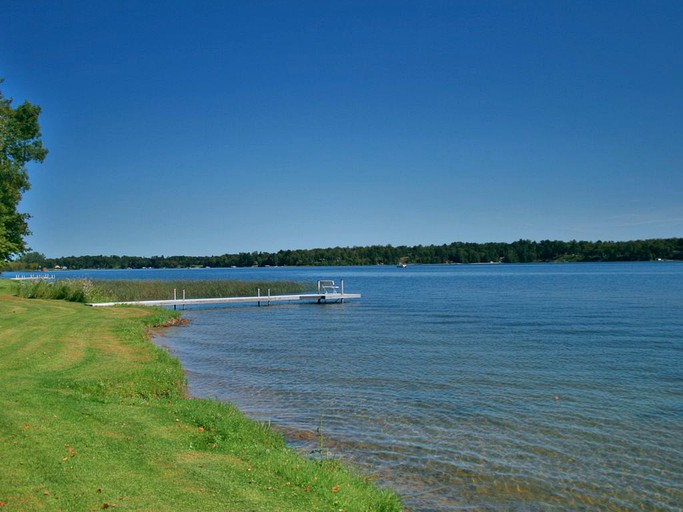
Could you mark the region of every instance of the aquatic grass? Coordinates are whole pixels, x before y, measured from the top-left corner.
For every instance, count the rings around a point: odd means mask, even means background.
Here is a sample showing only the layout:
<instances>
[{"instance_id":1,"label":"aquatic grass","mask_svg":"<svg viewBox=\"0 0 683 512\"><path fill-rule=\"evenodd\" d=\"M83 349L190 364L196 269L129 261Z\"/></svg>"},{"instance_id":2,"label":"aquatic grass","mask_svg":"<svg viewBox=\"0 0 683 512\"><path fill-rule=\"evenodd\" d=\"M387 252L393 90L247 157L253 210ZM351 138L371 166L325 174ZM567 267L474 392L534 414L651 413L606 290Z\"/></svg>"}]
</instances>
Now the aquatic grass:
<instances>
[{"instance_id":1,"label":"aquatic grass","mask_svg":"<svg viewBox=\"0 0 683 512\"><path fill-rule=\"evenodd\" d=\"M94 298L98 297L98 292L92 281L86 280L74 280L44 281L27 281L16 283L17 295L28 298L64 300L74 302L86 302Z\"/></svg>"},{"instance_id":2,"label":"aquatic grass","mask_svg":"<svg viewBox=\"0 0 683 512\"><path fill-rule=\"evenodd\" d=\"M339 464L303 459L285 445L281 434L251 420L230 404L185 397L185 379L178 361L147 339L149 328L178 318L174 311L151 308L91 308L60 300L32 300L10 295L11 285L0 280L0 414L0 457L3 462L0 501L10 510L57 510L74 511L113 508L129 510L250 510L269 511L321 510L396 511L402 509L396 494L377 488L370 480Z\"/></svg>"},{"instance_id":3,"label":"aquatic grass","mask_svg":"<svg viewBox=\"0 0 683 512\"><path fill-rule=\"evenodd\" d=\"M291 281L252 281L230 280L177 280L173 281L153 280L135 281L131 280L123 281L107 280L109 281L97 281L96 286L107 296L119 301L130 300L148 300L173 298L174 289L180 299L184 290L187 298L203 298L248 296L257 295L258 289L264 296L269 288L273 294L298 293L314 287Z\"/></svg>"},{"instance_id":4,"label":"aquatic grass","mask_svg":"<svg viewBox=\"0 0 683 512\"><path fill-rule=\"evenodd\" d=\"M291 293L298 293L315 287L291 281L251 281L229 280L178 280L174 281L156 280L95 280L79 279L77 280L59 280L52 282L42 281L20 282L17 286L17 293L20 297L47 299L54 299L85 303L90 302L129 301L173 299L175 290L177 298L181 298L184 290L186 298L203 298L249 296L257 295L259 288L262 295L266 295L269 289L272 295Z\"/></svg>"}]
</instances>

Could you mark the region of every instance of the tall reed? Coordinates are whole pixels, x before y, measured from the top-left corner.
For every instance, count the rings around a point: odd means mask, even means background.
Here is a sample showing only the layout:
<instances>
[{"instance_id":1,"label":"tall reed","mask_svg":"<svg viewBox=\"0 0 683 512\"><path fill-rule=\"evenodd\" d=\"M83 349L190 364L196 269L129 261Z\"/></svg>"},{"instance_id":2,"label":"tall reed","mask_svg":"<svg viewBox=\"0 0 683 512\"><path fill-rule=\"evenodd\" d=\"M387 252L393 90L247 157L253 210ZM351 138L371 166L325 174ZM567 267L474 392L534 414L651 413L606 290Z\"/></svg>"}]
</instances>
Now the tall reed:
<instances>
[{"instance_id":1,"label":"tall reed","mask_svg":"<svg viewBox=\"0 0 683 512\"><path fill-rule=\"evenodd\" d=\"M307 289L314 289L312 285L307 286L301 283L289 281L249 281L227 280L179 280L173 281L151 280L58 280L54 282L23 282L19 284L18 295L28 298L58 299L79 302L157 300L173 298L175 289L179 299L185 291L185 298L203 298L249 296L256 295L259 288L264 296L269 289L272 295L303 292Z\"/></svg>"}]
</instances>

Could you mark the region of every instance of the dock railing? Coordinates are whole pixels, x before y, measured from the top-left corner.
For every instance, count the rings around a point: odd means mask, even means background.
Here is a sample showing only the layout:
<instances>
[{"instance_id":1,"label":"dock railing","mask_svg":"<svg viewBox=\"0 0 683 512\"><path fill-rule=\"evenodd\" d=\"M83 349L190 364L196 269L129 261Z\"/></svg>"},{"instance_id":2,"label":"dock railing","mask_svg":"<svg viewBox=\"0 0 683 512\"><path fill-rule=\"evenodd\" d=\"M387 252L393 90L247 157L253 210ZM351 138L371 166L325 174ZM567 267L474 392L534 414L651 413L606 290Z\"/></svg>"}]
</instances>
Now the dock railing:
<instances>
[{"instance_id":1,"label":"dock railing","mask_svg":"<svg viewBox=\"0 0 683 512\"><path fill-rule=\"evenodd\" d=\"M55 274L43 273L36 273L32 274L19 274L13 277L9 278L10 280L19 281L54 281L56 277Z\"/></svg>"},{"instance_id":2,"label":"dock railing","mask_svg":"<svg viewBox=\"0 0 683 512\"><path fill-rule=\"evenodd\" d=\"M340 287L335 285L335 282L332 280L317 280L317 289L319 294L336 294L340 293ZM341 293L343 293L343 279L341 283L342 288Z\"/></svg>"}]
</instances>

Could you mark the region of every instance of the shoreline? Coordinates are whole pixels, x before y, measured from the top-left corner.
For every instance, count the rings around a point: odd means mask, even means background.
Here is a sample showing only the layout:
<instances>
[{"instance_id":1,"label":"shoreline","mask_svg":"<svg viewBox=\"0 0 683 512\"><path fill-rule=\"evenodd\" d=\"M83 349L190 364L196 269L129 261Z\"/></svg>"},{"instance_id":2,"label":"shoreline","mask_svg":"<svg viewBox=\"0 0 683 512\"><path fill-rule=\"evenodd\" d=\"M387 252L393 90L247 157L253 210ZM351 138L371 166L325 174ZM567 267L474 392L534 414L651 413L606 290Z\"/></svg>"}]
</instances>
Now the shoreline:
<instances>
[{"instance_id":1,"label":"shoreline","mask_svg":"<svg viewBox=\"0 0 683 512\"><path fill-rule=\"evenodd\" d=\"M268 420L261 420L241 411L241 409L228 401L203 396L189 392L189 387L187 383L185 395L187 399L205 400L235 407L251 421L257 424L267 424L269 428L282 435L288 446L303 458L311 460L323 459L322 454L319 458L311 455L320 451L320 435L317 429L313 430L288 426L276 422L272 423ZM188 381L187 372L178 356L174 354L173 349L162 342L166 329L174 327L191 327L191 322L182 316L182 312L178 312L180 316L176 319L172 319L164 325L156 326L150 329L150 339L152 343L169 354L173 358L179 361L182 371ZM323 446L329 453L327 458L331 460L337 460L348 466L353 470L357 470L359 466L370 466L352 458L344 455L344 452L334 452L334 447L343 447L347 444L323 433ZM376 477L376 473L360 470L365 477L374 480ZM266 411L262 411L263 417L267 417Z\"/></svg>"},{"instance_id":2,"label":"shoreline","mask_svg":"<svg viewBox=\"0 0 683 512\"><path fill-rule=\"evenodd\" d=\"M366 477L336 461L307 460L285 444L281 433L246 417L233 406L214 400L187 398L185 374L180 362L152 341L150 328L178 318L171 311L130 308L95 310L80 304L51 300L25 299L9 295L10 287L0 281L0 405L7 412L0 428L0 455L8 463L0 487L0 501L12 509L46 510L53 507L81 510L125 506L129 511L173 508L179 510L401 510L400 499L391 491L379 488Z\"/></svg>"}]
</instances>

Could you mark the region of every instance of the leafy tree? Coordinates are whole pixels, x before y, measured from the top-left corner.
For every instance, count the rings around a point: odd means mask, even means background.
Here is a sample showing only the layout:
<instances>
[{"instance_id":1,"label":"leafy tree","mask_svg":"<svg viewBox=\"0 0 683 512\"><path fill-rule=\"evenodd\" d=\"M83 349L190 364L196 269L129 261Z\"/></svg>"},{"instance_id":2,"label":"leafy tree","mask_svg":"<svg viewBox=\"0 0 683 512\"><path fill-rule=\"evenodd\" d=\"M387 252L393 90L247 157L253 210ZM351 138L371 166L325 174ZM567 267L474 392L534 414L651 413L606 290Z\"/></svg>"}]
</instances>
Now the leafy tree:
<instances>
[{"instance_id":1,"label":"leafy tree","mask_svg":"<svg viewBox=\"0 0 683 512\"><path fill-rule=\"evenodd\" d=\"M44 254L37 252L29 252L24 254L20 259L21 264L26 268L31 269L39 269L46 265L46 258Z\"/></svg>"},{"instance_id":2,"label":"leafy tree","mask_svg":"<svg viewBox=\"0 0 683 512\"><path fill-rule=\"evenodd\" d=\"M23 194L30 186L26 165L32 161L43 162L48 150L43 148L38 120L41 108L26 101L14 109L11 98L4 98L0 89L0 262L9 260L13 256L23 253L26 249L24 237L30 233L27 222L30 215L16 211ZM0 79L0 85L4 80Z\"/></svg>"},{"instance_id":3,"label":"leafy tree","mask_svg":"<svg viewBox=\"0 0 683 512\"><path fill-rule=\"evenodd\" d=\"M460 242L439 246L385 246L320 248L305 250L282 250L276 253L257 252L198 257L188 256L156 257L110 256L74 256L47 260L45 266L60 266L74 269L81 268L177 268L193 266L209 266L213 267L282 265L286 266L315 265L374 265L379 263L390 264L403 261L413 264L466 263L483 263L503 261L507 263L518 263L538 261L603 261L670 260L683 260L683 238L639 240L625 242L543 241L520 240L512 243L468 243ZM22 261L30 256L25 254Z\"/></svg>"}]
</instances>

